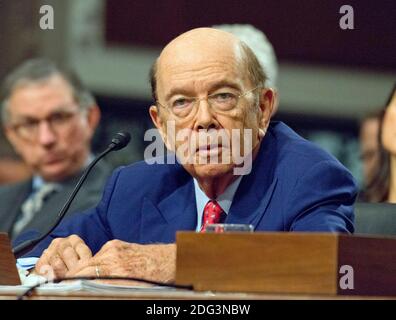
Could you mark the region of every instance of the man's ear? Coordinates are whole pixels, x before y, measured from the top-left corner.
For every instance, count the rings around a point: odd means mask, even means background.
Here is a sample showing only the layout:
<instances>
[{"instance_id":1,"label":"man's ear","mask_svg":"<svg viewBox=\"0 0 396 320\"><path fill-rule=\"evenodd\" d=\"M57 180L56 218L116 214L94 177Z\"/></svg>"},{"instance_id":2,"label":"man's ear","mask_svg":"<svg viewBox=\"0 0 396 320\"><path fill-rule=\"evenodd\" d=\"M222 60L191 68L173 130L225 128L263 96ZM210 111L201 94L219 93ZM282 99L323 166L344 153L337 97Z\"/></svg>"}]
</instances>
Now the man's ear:
<instances>
[{"instance_id":1,"label":"man's ear","mask_svg":"<svg viewBox=\"0 0 396 320\"><path fill-rule=\"evenodd\" d=\"M263 137L267 129L270 122L271 117L275 103L276 94L274 90L270 88L263 88L260 94L259 104L260 112L259 127L260 133L259 133L261 138Z\"/></svg>"},{"instance_id":2,"label":"man's ear","mask_svg":"<svg viewBox=\"0 0 396 320\"><path fill-rule=\"evenodd\" d=\"M4 125L4 131L5 135L10 143L13 147L14 151L19 155L20 155L20 149L19 151L20 143L17 143L20 141L19 138L15 132L9 125L5 124Z\"/></svg>"},{"instance_id":3,"label":"man's ear","mask_svg":"<svg viewBox=\"0 0 396 320\"><path fill-rule=\"evenodd\" d=\"M158 110L157 106L153 105L149 107L149 113L153 123L154 123L155 126L160 132L162 136L163 126L163 120L162 120Z\"/></svg>"},{"instance_id":4,"label":"man's ear","mask_svg":"<svg viewBox=\"0 0 396 320\"><path fill-rule=\"evenodd\" d=\"M175 139L176 135L175 131L175 127L171 125L169 127L167 121L167 120L164 114L160 114L158 106L152 105L149 110L150 116L155 126L158 130L165 145L168 150L174 151L175 149ZM169 130L170 132L167 131Z\"/></svg>"},{"instance_id":5,"label":"man's ear","mask_svg":"<svg viewBox=\"0 0 396 320\"><path fill-rule=\"evenodd\" d=\"M161 115L160 114L158 107L154 105L151 105L149 109L149 113L153 123L158 130L164 142L166 143L167 139L167 137L165 121Z\"/></svg>"},{"instance_id":6,"label":"man's ear","mask_svg":"<svg viewBox=\"0 0 396 320\"><path fill-rule=\"evenodd\" d=\"M99 124L101 116L101 112L98 106L96 104L88 109L87 117L87 121L88 127L89 127L91 132L91 135L92 137L96 129Z\"/></svg>"}]
</instances>

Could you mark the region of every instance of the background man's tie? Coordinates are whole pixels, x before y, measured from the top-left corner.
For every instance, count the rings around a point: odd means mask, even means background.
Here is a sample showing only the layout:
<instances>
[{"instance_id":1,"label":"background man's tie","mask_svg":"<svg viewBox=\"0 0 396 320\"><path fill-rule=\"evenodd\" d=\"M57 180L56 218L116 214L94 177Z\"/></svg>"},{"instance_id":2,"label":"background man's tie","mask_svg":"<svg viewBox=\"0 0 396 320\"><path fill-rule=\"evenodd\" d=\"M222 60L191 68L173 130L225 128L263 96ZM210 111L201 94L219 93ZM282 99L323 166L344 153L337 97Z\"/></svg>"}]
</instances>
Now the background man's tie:
<instances>
[{"instance_id":1,"label":"background man's tie","mask_svg":"<svg viewBox=\"0 0 396 320\"><path fill-rule=\"evenodd\" d=\"M225 213L218 203L214 200L209 200L205 206L203 214L203 219L202 226L200 232L205 232L206 230L207 225L212 224L218 223L222 223L225 219L226 215Z\"/></svg>"},{"instance_id":2,"label":"background man's tie","mask_svg":"<svg viewBox=\"0 0 396 320\"><path fill-rule=\"evenodd\" d=\"M36 213L40 211L44 203L54 192L59 191L60 187L58 184L51 183L44 184L34 193L26 200L24 202L21 207L21 211L22 213L19 218L14 225L12 232L13 236L18 235L22 230L34 217Z\"/></svg>"}]
</instances>

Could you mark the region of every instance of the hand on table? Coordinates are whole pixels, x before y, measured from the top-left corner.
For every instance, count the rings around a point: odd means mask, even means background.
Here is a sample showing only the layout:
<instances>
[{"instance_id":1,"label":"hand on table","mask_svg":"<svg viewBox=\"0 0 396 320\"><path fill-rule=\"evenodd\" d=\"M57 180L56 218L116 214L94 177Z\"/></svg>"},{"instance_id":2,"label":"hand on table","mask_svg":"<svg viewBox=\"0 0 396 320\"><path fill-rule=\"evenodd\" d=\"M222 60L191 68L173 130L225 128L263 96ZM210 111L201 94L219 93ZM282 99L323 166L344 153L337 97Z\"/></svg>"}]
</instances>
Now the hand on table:
<instances>
[{"instance_id":1,"label":"hand on table","mask_svg":"<svg viewBox=\"0 0 396 320\"><path fill-rule=\"evenodd\" d=\"M162 244L142 245L133 243L129 243L118 240L113 240L106 243L96 255L90 259L85 261L67 273L67 276L97 276L97 272L102 276L116 276L142 278L144 279L163 282L172 282L175 278L176 248L176 244Z\"/></svg>"},{"instance_id":2,"label":"hand on table","mask_svg":"<svg viewBox=\"0 0 396 320\"><path fill-rule=\"evenodd\" d=\"M75 235L65 238L60 238L53 240L50 246L46 249L36 265L35 272L42 275L48 274L48 268L52 268L54 277L103 276L115 276L141 278L149 280L164 282L169 282L174 281L175 277L176 261L176 244L157 244L143 245L116 240L108 241L95 256L92 256L92 252L82 239Z\"/></svg>"},{"instance_id":3,"label":"hand on table","mask_svg":"<svg viewBox=\"0 0 396 320\"><path fill-rule=\"evenodd\" d=\"M72 235L66 238L58 238L53 240L48 248L43 253L35 267L35 273L46 276L52 276L57 278L66 276L69 271L77 268L80 264L85 263L92 258L92 252L82 239L76 235Z\"/></svg>"}]
</instances>

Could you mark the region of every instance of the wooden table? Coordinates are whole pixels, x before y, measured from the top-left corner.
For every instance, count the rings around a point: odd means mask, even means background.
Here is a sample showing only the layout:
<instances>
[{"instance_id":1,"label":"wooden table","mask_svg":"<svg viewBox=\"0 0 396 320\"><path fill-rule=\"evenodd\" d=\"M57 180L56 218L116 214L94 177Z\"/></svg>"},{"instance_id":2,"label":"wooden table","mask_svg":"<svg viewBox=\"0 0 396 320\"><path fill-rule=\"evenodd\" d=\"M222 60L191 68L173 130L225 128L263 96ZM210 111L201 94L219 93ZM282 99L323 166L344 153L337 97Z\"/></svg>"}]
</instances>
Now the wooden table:
<instances>
[{"instance_id":1,"label":"wooden table","mask_svg":"<svg viewBox=\"0 0 396 320\"><path fill-rule=\"evenodd\" d=\"M396 300L396 297L353 296L310 295L292 294L235 293L217 292L199 292L184 290L160 290L162 291L110 292L88 292L84 291L62 292L53 293L49 294L45 293L36 293L28 299L41 300L55 300L59 299L74 300L115 300L164 300L250 300L335 300L368 300L389 299ZM14 300L19 295L11 290L8 292L1 292L0 299Z\"/></svg>"}]
</instances>

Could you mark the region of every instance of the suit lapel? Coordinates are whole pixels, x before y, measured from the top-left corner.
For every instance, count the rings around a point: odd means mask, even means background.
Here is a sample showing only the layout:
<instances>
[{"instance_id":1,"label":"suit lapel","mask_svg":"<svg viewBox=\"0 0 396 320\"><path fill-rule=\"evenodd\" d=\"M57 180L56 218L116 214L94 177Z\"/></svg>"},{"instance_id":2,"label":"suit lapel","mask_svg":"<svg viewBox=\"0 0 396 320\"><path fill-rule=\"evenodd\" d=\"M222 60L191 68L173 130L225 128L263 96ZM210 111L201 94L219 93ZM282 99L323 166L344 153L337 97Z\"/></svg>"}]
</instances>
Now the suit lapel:
<instances>
[{"instance_id":1,"label":"suit lapel","mask_svg":"<svg viewBox=\"0 0 396 320\"><path fill-rule=\"evenodd\" d=\"M229 213L224 223L237 224L251 224L256 227L265 213L267 207L271 199L277 183L277 178L275 178L269 186L263 196L260 198L255 194L250 196L246 196L248 192L243 190L239 193L239 189L237 192L232 205ZM241 197L240 194L246 194L245 197Z\"/></svg>"},{"instance_id":2,"label":"suit lapel","mask_svg":"<svg viewBox=\"0 0 396 320\"><path fill-rule=\"evenodd\" d=\"M60 191L53 193L44 203L42 208L39 213L35 215L35 217L24 229L34 229L42 233L46 232L51 225L57 220L60 211L70 195L81 176L83 173L82 171L62 182L59 183L61 187ZM107 177L107 175L110 170L105 163L98 163L95 172L91 172L87 179L74 200L66 215L69 216L76 212L80 212L96 204L97 201L93 201L92 194L97 194L99 196L102 192L101 187L104 182L104 177Z\"/></svg>"},{"instance_id":3,"label":"suit lapel","mask_svg":"<svg viewBox=\"0 0 396 320\"><path fill-rule=\"evenodd\" d=\"M15 185L10 188L9 192L5 192L4 196L2 196L3 202L1 205L1 213L0 217L1 219L0 223L1 229L11 234L12 227L20 212L21 205L22 205L32 191L32 181L31 179Z\"/></svg>"},{"instance_id":4,"label":"suit lapel","mask_svg":"<svg viewBox=\"0 0 396 320\"><path fill-rule=\"evenodd\" d=\"M229 213L224 223L230 223L251 224L256 227L264 215L269 204L277 184L277 177L274 176L275 165L277 160L274 152L276 140L273 137L271 131L268 131L267 134L262 142L259 152L253 164L253 167L251 173L243 178L237 190Z\"/></svg>"},{"instance_id":5,"label":"suit lapel","mask_svg":"<svg viewBox=\"0 0 396 320\"><path fill-rule=\"evenodd\" d=\"M155 242L174 242L176 231L181 230L195 230L197 217L195 196L193 182L191 178L189 181L184 184L162 200L161 200L156 207L151 200L147 198L144 198L141 215L142 219L140 234L140 238L144 243Z\"/></svg>"},{"instance_id":6,"label":"suit lapel","mask_svg":"<svg viewBox=\"0 0 396 320\"><path fill-rule=\"evenodd\" d=\"M277 184L277 179L274 175L275 167L277 161L275 153L272 151L276 149L276 141L269 129L262 143L259 152L254 162L251 173L243 178L237 190L229 213L224 223L233 223L252 224L256 227L264 215L269 204ZM171 242L175 241L175 234L177 230L195 230L197 217L195 194L193 181L190 176L182 185L162 200L156 206L150 199L145 198L143 202L141 214L142 224L141 222L140 238L143 243L156 242Z\"/></svg>"}]
</instances>

